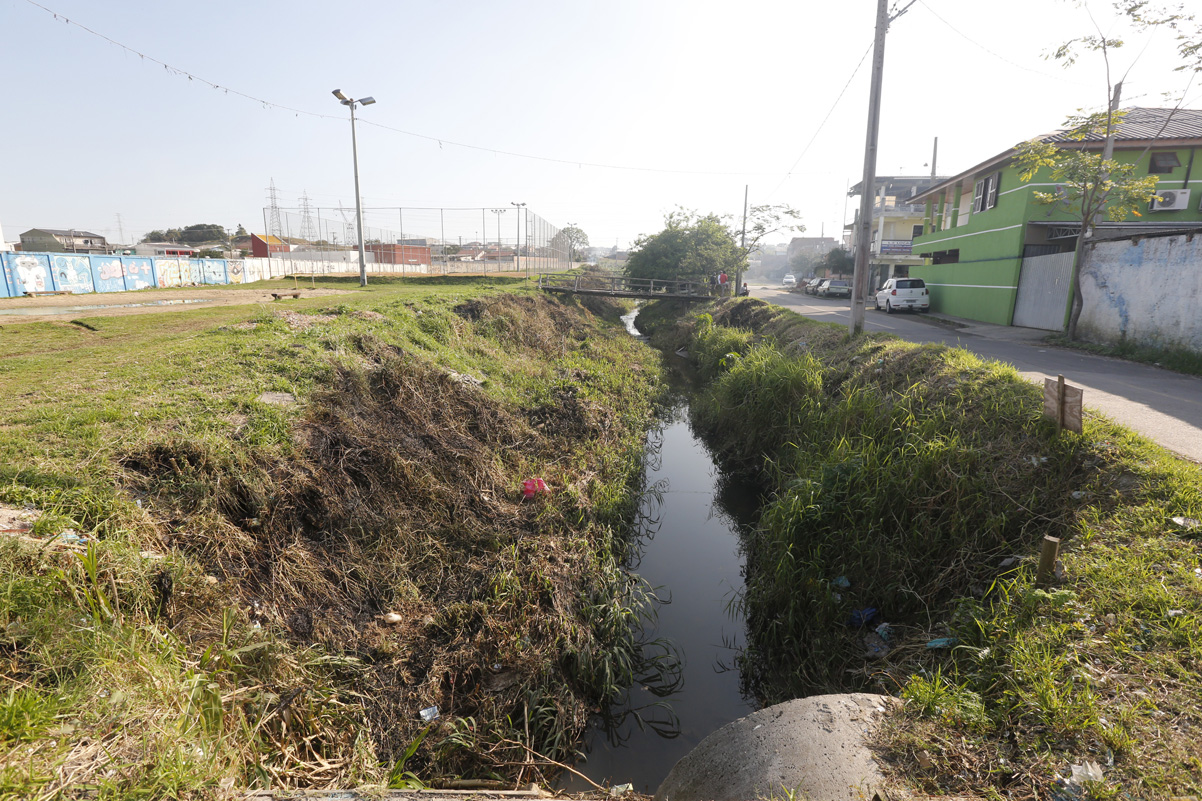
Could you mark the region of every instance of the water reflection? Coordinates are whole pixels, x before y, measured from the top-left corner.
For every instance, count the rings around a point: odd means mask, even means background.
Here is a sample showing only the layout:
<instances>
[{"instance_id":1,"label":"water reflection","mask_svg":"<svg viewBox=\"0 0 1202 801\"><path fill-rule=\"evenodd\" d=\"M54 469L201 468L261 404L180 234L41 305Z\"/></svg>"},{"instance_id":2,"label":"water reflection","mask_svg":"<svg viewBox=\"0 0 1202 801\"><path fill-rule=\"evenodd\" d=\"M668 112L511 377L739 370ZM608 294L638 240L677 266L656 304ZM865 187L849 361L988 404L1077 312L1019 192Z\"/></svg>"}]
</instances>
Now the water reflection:
<instances>
[{"instance_id":1,"label":"water reflection","mask_svg":"<svg viewBox=\"0 0 1202 801\"><path fill-rule=\"evenodd\" d=\"M737 482L723 480L703 444L693 435L687 420L687 405L682 401L665 413L661 426L648 435L644 493L637 513L637 540L632 546L629 564L659 595L656 613L644 628L643 668L639 680L599 716L585 743L586 759L574 767L598 783L632 783L639 792L652 794L674 764L713 731L756 708L740 691L739 673L731 668L743 642L743 620L731 614L742 585L739 527L749 523L756 506L755 492ZM587 789L583 781L567 776L563 790Z\"/></svg>"}]
</instances>

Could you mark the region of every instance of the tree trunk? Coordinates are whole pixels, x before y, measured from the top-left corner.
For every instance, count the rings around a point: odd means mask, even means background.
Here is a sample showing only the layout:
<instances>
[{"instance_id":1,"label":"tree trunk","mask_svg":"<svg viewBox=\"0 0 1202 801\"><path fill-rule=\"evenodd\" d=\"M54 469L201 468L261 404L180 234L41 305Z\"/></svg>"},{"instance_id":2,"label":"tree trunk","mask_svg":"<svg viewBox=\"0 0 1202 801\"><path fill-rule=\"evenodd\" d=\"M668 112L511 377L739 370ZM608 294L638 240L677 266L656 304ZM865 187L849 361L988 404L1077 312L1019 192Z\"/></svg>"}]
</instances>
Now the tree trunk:
<instances>
[{"instance_id":1,"label":"tree trunk","mask_svg":"<svg viewBox=\"0 0 1202 801\"><path fill-rule=\"evenodd\" d=\"M1083 305L1080 276L1086 260L1085 248L1087 243L1092 241L1087 236L1089 229L1087 217L1083 222L1077 237L1071 276L1071 282L1072 304L1066 334L1069 341L1075 341L1077 324Z\"/></svg>"}]
</instances>

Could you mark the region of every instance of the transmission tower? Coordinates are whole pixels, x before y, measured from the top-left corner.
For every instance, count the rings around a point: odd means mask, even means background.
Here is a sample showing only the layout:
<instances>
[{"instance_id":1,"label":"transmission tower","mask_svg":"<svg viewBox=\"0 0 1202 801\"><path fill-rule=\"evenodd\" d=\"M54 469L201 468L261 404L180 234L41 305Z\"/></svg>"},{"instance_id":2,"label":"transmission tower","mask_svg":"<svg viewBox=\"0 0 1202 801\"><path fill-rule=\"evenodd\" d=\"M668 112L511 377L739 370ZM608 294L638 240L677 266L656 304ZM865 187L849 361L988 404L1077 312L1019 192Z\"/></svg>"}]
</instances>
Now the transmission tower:
<instances>
[{"instance_id":1,"label":"transmission tower","mask_svg":"<svg viewBox=\"0 0 1202 801\"><path fill-rule=\"evenodd\" d=\"M312 211L306 191L302 195L300 199L302 219L301 224L300 237L305 241L311 243L318 238L317 229L312 215Z\"/></svg>"},{"instance_id":2,"label":"transmission tower","mask_svg":"<svg viewBox=\"0 0 1202 801\"><path fill-rule=\"evenodd\" d=\"M267 234L270 235L274 234L278 237L282 238L283 233L279 207L277 190L272 179L268 188L269 198L269 217Z\"/></svg>"}]
</instances>

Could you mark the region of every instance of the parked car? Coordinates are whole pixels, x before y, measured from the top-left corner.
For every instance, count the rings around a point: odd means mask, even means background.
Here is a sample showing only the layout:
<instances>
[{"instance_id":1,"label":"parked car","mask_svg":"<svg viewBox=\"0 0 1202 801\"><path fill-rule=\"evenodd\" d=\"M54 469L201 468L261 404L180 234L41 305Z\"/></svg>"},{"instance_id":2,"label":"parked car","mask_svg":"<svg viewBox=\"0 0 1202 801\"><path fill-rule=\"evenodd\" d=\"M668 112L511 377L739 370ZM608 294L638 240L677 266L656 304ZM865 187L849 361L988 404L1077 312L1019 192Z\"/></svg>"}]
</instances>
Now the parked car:
<instances>
[{"instance_id":1,"label":"parked car","mask_svg":"<svg viewBox=\"0 0 1202 801\"><path fill-rule=\"evenodd\" d=\"M851 286L850 281L841 279L830 279L820 286L817 294L822 297L851 297Z\"/></svg>"},{"instance_id":2,"label":"parked car","mask_svg":"<svg viewBox=\"0 0 1202 801\"><path fill-rule=\"evenodd\" d=\"M819 278L814 278L807 281L803 289L804 293L810 295L814 295L825 279Z\"/></svg>"},{"instance_id":3,"label":"parked car","mask_svg":"<svg viewBox=\"0 0 1202 801\"><path fill-rule=\"evenodd\" d=\"M782 284L785 286L795 286L797 282L796 277L792 274L785 274L782 280Z\"/></svg>"},{"instance_id":4,"label":"parked car","mask_svg":"<svg viewBox=\"0 0 1202 801\"><path fill-rule=\"evenodd\" d=\"M877 310L884 309L888 314L898 310L908 310L925 312L929 311L929 292L922 278L893 278L886 281L874 297L874 305Z\"/></svg>"}]
</instances>

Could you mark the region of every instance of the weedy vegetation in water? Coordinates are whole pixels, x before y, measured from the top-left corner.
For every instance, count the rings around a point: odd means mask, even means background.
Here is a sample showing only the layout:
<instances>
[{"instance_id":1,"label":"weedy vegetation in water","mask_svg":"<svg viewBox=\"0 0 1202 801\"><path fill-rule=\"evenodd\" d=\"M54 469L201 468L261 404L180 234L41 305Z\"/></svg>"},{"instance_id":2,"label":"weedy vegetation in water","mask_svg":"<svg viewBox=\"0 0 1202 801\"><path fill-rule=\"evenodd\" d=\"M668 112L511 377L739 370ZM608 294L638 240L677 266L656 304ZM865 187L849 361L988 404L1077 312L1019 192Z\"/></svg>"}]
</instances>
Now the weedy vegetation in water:
<instances>
[{"instance_id":1,"label":"weedy vegetation in water","mask_svg":"<svg viewBox=\"0 0 1202 801\"><path fill-rule=\"evenodd\" d=\"M746 689L766 703L820 692L873 690L901 696L907 712L893 719L877 746L894 779L918 791L1027 799L1068 792L1091 798L1188 796L1202 792L1202 556L1202 471L1097 414L1086 413L1084 433L1059 432L1042 415L1041 391L1009 367L942 346L916 346L880 334L851 338L842 327L816 323L758 301L742 299L673 322L668 312L647 315L661 348L685 347L710 381L693 407L694 423L729 467L756 475L769 499L746 546L748 646L741 662ZM1040 543L1048 535L1062 539L1061 572L1045 587L1034 584ZM1099 764L1104 779L1072 785L1071 766Z\"/></svg>"},{"instance_id":2,"label":"weedy vegetation in water","mask_svg":"<svg viewBox=\"0 0 1202 801\"><path fill-rule=\"evenodd\" d=\"M49 322L6 327L0 342L0 377L7 403L0 415L0 505L37 521L0 539L0 797L224 797L263 787L433 786L457 776L523 782L545 779L557 761L571 760L587 718L630 682L648 592L626 569L628 527L641 489L643 438L662 387L656 354L613 324L621 310L592 300L591 309L493 280L375 279L366 291L349 280L325 279L318 284L347 294L267 306L196 309L168 315L92 318L88 328ZM535 475L552 491L523 501L520 483ZM438 707L430 722L418 712Z\"/></svg>"}]
</instances>

